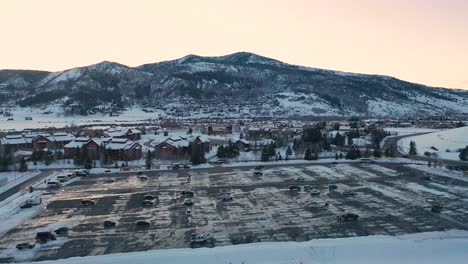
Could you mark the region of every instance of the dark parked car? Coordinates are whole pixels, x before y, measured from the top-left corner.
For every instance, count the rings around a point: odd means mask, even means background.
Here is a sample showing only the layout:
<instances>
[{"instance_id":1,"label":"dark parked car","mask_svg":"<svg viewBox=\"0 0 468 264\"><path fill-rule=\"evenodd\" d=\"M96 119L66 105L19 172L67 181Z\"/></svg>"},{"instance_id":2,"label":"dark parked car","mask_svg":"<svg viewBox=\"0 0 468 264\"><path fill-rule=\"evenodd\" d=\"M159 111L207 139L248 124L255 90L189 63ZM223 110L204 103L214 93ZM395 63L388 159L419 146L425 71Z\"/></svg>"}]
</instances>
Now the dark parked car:
<instances>
[{"instance_id":1,"label":"dark parked car","mask_svg":"<svg viewBox=\"0 0 468 264\"><path fill-rule=\"evenodd\" d=\"M263 173L259 171L256 171L252 174L255 176L262 176L263 174Z\"/></svg>"},{"instance_id":2,"label":"dark parked car","mask_svg":"<svg viewBox=\"0 0 468 264\"><path fill-rule=\"evenodd\" d=\"M114 227L115 227L117 223L114 221L109 220L105 220L103 223L103 225L105 228Z\"/></svg>"},{"instance_id":3,"label":"dark parked car","mask_svg":"<svg viewBox=\"0 0 468 264\"><path fill-rule=\"evenodd\" d=\"M194 192L192 191L184 190L186 191L182 191L181 195L185 197L192 197L194 196Z\"/></svg>"},{"instance_id":4,"label":"dark parked car","mask_svg":"<svg viewBox=\"0 0 468 264\"><path fill-rule=\"evenodd\" d=\"M347 214L344 214L337 216L337 219L340 221L348 222L351 221L357 221L359 217L357 214L349 213L345 213Z\"/></svg>"},{"instance_id":5,"label":"dark parked car","mask_svg":"<svg viewBox=\"0 0 468 264\"><path fill-rule=\"evenodd\" d=\"M193 204L193 200L188 198L184 200L184 204L188 206L194 205Z\"/></svg>"},{"instance_id":6,"label":"dark parked car","mask_svg":"<svg viewBox=\"0 0 468 264\"><path fill-rule=\"evenodd\" d=\"M144 200L142 203L143 206L154 206L155 203L151 200Z\"/></svg>"},{"instance_id":7,"label":"dark parked car","mask_svg":"<svg viewBox=\"0 0 468 264\"><path fill-rule=\"evenodd\" d=\"M86 206L91 206L96 204L96 201L88 199L85 199L81 200L81 205Z\"/></svg>"},{"instance_id":8,"label":"dark parked car","mask_svg":"<svg viewBox=\"0 0 468 264\"><path fill-rule=\"evenodd\" d=\"M333 191L338 189L338 186L333 184L329 186L329 191Z\"/></svg>"},{"instance_id":9,"label":"dark parked car","mask_svg":"<svg viewBox=\"0 0 468 264\"><path fill-rule=\"evenodd\" d=\"M136 222L136 226L139 227L149 227L150 225L150 223L146 221L142 220L140 220Z\"/></svg>"},{"instance_id":10,"label":"dark parked car","mask_svg":"<svg viewBox=\"0 0 468 264\"><path fill-rule=\"evenodd\" d=\"M16 245L16 248L20 250L29 249L31 249L35 247L35 243L31 243L27 242L25 243L21 243Z\"/></svg>"},{"instance_id":11,"label":"dark parked car","mask_svg":"<svg viewBox=\"0 0 468 264\"><path fill-rule=\"evenodd\" d=\"M54 232L58 235L64 235L68 233L69 229L68 227L63 227L56 229Z\"/></svg>"},{"instance_id":12,"label":"dark parked car","mask_svg":"<svg viewBox=\"0 0 468 264\"><path fill-rule=\"evenodd\" d=\"M310 192L311 196L316 196L320 195L320 192L315 190L311 190Z\"/></svg>"},{"instance_id":13,"label":"dark parked car","mask_svg":"<svg viewBox=\"0 0 468 264\"><path fill-rule=\"evenodd\" d=\"M190 165L186 164L182 166L184 167L182 168L186 169L190 169L191 168Z\"/></svg>"},{"instance_id":14,"label":"dark parked car","mask_svg":"<svg viewBox=\"0 0 468 264\"><path fill-rule=\"evenodd\" d=\"M443 206L438 204L433 205L431 207L431 211L435 213L441 213L441 212L443 208Z\"/></svg>"},{"instance_id":15,"label":"dark parked car","mask_svg":"<svg viewBox=\"0 0 468 264\"><path fill-rule=\"evenodd\" d=\"M144 196L144 200L155 200L156 198L156 196L154 195L148 194Z\"/></svg>"},{"instance_id":16,"label":"dark parked car","mask_svg":"<svg viewBox=\"0 0 468 264\"><path fill-rule=\"evenodd\" d=\"M56 235L51 232L38 232L36 235L36 240L42 242L47 242L49 240L56 240Z\"/></svg>"},{"instance_id":17,"label":"dark parked car","mask_svg":"<svg viewBox=\"0 0 468 264\"><path fill-rule=\"evenodd\" d=\"M255 170L261 170L265 167L261 165L257 166L256 165Z\"/></svg>"},{"instance_id":18,"label":"dark parked car","mask_svg":"<svg viewBox=\"0 0 468 264\"><path fill-rule=\"evenodd\" d=\"M296 185L290 185L289 188L290 191L300 191L301 187L300 189L300 186Z\"/></svg>"}]
</instances>

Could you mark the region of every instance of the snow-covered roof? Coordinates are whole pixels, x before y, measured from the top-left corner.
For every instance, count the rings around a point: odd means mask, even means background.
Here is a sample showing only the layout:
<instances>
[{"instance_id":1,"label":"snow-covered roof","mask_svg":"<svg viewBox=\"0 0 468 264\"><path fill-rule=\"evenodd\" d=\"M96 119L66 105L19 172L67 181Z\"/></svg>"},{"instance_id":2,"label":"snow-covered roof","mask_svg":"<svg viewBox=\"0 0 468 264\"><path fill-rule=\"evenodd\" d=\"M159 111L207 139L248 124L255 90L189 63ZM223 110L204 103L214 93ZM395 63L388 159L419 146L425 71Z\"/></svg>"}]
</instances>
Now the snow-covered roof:
<instances>
[{"instance_id":1,"label":"snow-covered roof","mask_svg":"<svg viewBox=\"0 0 468 264\"><path fill-rule=\"evenodd\" d=\"M116 127L114 128L110 128L106 131L104 132L107 136L112 137L121 137L123 136L137 134L141 134L141 131L135 128Z\"/></svg>"}]
</instances>

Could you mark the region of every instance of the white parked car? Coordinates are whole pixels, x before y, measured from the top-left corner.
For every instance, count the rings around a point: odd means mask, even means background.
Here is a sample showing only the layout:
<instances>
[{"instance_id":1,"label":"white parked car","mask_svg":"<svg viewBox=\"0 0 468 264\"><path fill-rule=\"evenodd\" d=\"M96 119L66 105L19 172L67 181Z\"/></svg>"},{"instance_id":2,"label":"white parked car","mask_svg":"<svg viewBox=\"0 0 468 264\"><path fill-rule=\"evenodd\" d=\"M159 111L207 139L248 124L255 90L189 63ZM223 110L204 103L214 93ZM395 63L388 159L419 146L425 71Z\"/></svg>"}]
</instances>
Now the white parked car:
<instances>
[{"instance_id":1,"label":"white parked car","mask_svg":"<svg viewBox=\"0 0 468 264\"><path fill-rule=\"evenodd\" d=\"M61 182L65 182L69 180L69 176L67 175L61 174L63 175L60 175L56 176L57 181Z\"/></svg>"},{"instance_id":2,"label":"white parked car","mask_svg":"<svg viewBox=\"0 0 468 264\"><path fill-rule=\"evenodd\" d=\"M47 184L47 186L50 188L59 188L61 185L62 184L58 181L50 180L52 181L48 181Z\"/></svg>"}]
</instances>

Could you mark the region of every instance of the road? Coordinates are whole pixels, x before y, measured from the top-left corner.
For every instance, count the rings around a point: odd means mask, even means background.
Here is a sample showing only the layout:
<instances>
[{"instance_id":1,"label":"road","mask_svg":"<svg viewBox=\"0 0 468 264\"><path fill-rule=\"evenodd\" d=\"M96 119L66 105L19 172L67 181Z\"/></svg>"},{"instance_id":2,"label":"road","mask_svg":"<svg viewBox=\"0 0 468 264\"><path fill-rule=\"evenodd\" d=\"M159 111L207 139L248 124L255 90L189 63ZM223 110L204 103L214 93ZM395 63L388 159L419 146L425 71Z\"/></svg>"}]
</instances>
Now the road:
<instances>
[{"instance_id":1,"label":"road","mask_svg":"<svg viewBox=\"0 0 468 264\"><path fill-rule=\"evenodd\" d=\"M41 173L37 176L30 179L20 184L19 184L12 188L0 194L0 202L8 198L16 193L26 190L32 185L37 182L41 181L46 177L50 175L53 170L41 170Z\"/></svg>"}]
</instances>

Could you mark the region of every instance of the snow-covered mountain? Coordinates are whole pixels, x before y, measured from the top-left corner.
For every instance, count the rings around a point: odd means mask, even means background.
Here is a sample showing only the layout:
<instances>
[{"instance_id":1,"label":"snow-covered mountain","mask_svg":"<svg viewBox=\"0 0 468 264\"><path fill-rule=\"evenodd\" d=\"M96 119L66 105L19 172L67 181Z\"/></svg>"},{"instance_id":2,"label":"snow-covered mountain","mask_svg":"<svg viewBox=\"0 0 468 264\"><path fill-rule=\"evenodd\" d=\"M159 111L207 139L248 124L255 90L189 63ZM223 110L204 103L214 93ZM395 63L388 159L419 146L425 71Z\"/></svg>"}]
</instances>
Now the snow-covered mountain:
<instances>
[{"instance_id":1,"label":"snow-covered mountain","mask_svg":"<svg viewBox=\"0 0 468 264\"><path fill-rule=\"evenodd\" d=\"M24 106L39 106L45 104L60 104L65 111L82 114L114 108L122 108L134 104L163 109L177 113L194 110L207 112L212 111L224 112L223 116L233 112L239 115L279 116L302 115L358 115L391 116L468 113L468 91L437 88L411 83L387 76L358 74L296 66L247 52L241 52L219 57L205 57L189 55L177 60L148 64L133 68L107 61L85 67L81 67L55 73L25 71L0 71L0 92L17 91L16 96L10 95L9 100Z\"/></svg>"}]
</instances>

